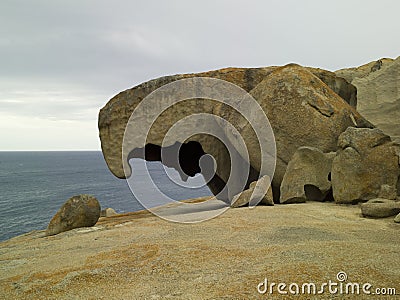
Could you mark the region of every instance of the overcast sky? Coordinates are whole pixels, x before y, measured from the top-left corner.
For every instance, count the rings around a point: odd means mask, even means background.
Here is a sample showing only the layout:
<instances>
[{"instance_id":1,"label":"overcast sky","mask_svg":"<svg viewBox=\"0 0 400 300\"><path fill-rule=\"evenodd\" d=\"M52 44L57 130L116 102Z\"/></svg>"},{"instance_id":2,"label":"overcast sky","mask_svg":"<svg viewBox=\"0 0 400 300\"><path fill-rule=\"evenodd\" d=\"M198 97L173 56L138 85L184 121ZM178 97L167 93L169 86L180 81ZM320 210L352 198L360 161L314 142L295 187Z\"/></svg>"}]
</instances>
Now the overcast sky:
<instances>
[{"instance_id":1,"label":"overcast sky","mask_svg":"<svg viewBox=\"0 0 400 300\"><path fill-rule=\"evenodd\" d=\"M99 110L116 93L153 78L171 74L202 71L231 66L249 67L275 65L281 65L291 62L333 70L345 67L357 66L382 57L396 57L400 55L399 22L400 1L391 0L370 1L366 0L304 1L297 0L289 1L203 1L110 1L0 0L0 150L65 150L100 149L97 127L97 115Z\"/></svg>"}]
</instances>

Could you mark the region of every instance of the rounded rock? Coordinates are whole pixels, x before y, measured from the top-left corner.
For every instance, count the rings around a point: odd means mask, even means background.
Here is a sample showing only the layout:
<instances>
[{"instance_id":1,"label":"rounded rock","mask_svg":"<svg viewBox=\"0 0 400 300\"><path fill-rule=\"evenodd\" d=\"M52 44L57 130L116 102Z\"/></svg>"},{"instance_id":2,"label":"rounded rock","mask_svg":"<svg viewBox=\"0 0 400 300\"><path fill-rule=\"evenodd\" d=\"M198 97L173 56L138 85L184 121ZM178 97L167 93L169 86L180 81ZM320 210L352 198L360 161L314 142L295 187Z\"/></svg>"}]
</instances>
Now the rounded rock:
<instances>
[{"instance_id":1,"label":"rounded rock","mask_svg":"<svg viewBox=\"0 0 400 300\"><path fill-rule=\"evenodd\" d=\"M368 217L377 218L381 218L390 217L400 213L400 202L398 201L391 200L379 198L375 199L373 199L368 201L368 202L361 204L361 209L363 216Z\"/></svg>"},{"instance_id":2,"label":"rounded rock","mask_svg":"<svg viewBox=\"0 0 400 300\"><path fill-rule=\"evenodd\" d=\"M394 222L396 223L400 223L400 213L395 217Z\"/></svg>"},{"instance_id":3,"label":"rounded rock","mask_svg":"<svg viewBox=\"0 0 400 300\"><path fill-rule=\"evenodd\" d=\"M110 217L117 214L115 210L112 208L107 208L102 210L101 209L100 217Z\"/></svg>"},{"instance_id":4,"label":"rounded rock","mask_svg":"<svg viewBox=\"0 0 400 300\"><path fill-rule=\"evenodd\" d=\"M56 234L76 228L85 227L90 227L96 224L100 216L100 205L97 199L90 195L78 195L72 197L66 201L53 217L50 222L47 228L46 233L47 236Z\"/></svg>"}]
</instances>

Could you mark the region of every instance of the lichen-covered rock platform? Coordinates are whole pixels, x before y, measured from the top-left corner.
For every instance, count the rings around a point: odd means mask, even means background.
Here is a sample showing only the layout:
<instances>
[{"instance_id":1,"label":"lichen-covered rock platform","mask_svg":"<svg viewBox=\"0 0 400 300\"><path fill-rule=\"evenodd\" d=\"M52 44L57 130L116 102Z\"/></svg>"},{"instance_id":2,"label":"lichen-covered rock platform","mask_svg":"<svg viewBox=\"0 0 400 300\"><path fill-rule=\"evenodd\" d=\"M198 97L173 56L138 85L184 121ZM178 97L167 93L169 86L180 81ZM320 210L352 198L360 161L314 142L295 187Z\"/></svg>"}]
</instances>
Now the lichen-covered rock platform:
<instances>
[{"instance_id":1,"label":"lichen-covered rock platform","mask_svg":"<svg viewBox=\"0 0 400 300\"><path fill-rule=\"evenodd\" d=\"M282 299L277 295L259 295L256 286L267 277L269 281L291 283L336 281L336 274L340 271L346 272L349 282L370 283L375 287L393 287L400 291L399 224L394 223L392 218L375 220L360 217L359 206L342 206L331 203L310 202L303 204L268 206L258 206L253 209L245 208L231 209L219 217L199 224L185 225L164 221L146 212L141 212L100 219L96 227L76 229L49 237L42 237L45 232L35 232L0 243L0 299L205 299ZM315 297L329 299L360 299L361 295L348 296L324 294ZM295 299L310 299L310 295L298 295Z\"/></svg>"}]
</instances>

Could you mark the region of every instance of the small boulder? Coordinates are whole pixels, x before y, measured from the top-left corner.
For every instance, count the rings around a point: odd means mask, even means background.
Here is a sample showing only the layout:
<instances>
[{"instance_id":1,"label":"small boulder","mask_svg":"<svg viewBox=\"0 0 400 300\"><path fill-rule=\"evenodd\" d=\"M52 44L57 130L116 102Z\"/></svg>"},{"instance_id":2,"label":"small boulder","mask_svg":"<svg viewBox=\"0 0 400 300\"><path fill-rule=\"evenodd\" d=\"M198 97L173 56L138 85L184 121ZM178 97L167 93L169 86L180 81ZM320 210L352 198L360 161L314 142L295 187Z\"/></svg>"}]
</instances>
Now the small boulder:
<instances>
[{"instance_id":1,"label":"small boulder","mask_svg":"<svg viewBox=\"0 0 400 300\"><path fill-rule=\"evenodd\" d=\"M112 208L108 208L101 210L100 215L100 217L110 217L117 214L115 210Z\"/></svg>"},{"instance_id":2,"label":"small boulder","mask_svg":"<svg viewBox=\"0 0 400 300\"><path fill-rule=\"evenodd\" d=\"M79 196L74 196L67 200L63 205L52 218L47 228L46 233L47 236L56 234L76 228L85 227L90 227L96 224L100 215L100 205L98 201L95 197L88 195L77 195Z\"/></svg>"},{"instance_id":3,"label":"small boulder","mask_svg":"<svg viewBox=\"0 0 400 300\"><path fill-rule=\"evenodd\" d=\"M231 207L238 207L243 206L249 203L252 205L260 204L267 205L274 205L271 185L271 181L269 176L265 175L258 180L251 183L248 189L244 191L233 197L232 204L231 202Z\"/></svg>"},{"instance_id":4,"label":"small boulder","mask_svg":"<svg viewBox=\"0 0 400 300\"><path fill-rule=\"evenodd\" d=\"M381 130L377 129L359 128L349 127L345 132L340 135L338 142L338 150L332 164L332 179L333 197L337 203L350 204L366 201L377 198L396 199L398 180L400 173L398 151L399 153L399 145L391 141L390 137L384 134Z\"/></svg>"},{"instance_id":5,"label":"small boulder","mask_svg":"<svg viewBox=\"0 0 400 300\"><path fill-rule=\"evenodd\" d=\"M300 147L295 153L289 163L282 181L281 188L280 203L301 203L307 200L318 201L324 201L331 188L331 171L332 161L335 154L334 152L324 153L317 148L311 147Z\"/></svg>"},{"instance_id":6,"label":"small boulder","mask_svg":"<svg viewBox=\"0 0 400 300\"><path fill-rule=\"evenodd\" d=\"M395 217L394 222L396 223L400 223L400 213Z\"/></svg>"},{"instance_id":7,"label":"small boulder","mask_svg":"<svg viewBox=\"0 0 400 300\"><path fill-rule=\"evenodd\" d=\"M376 198L378 199L369 200L368 202L361 204L361 209L363 216L367 217L380 218L390 217L400 213L400 202L398 201L391 200L380 198Z\"/></svg>"}]
</instances>

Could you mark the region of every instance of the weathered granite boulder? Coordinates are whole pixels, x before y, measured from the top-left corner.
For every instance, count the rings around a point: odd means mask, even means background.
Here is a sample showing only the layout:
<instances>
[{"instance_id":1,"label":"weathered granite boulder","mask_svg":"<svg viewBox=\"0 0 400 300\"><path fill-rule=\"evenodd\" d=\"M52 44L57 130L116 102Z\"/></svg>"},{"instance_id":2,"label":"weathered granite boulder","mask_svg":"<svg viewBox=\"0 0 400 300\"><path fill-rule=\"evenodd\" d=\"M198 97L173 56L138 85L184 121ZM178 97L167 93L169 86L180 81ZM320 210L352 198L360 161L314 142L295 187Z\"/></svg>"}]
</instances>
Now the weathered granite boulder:
<instances>
[{"instance_id":1,"label":"weathered granite boulder","mask_svg":"<svg viewBox=\"0 0 400 300\"><path fill-rule=\"evenodd\" d=\"M103 154L110 170L119 178L124 178L122 154L122 141L126 126L132 112L149 93L166 84L180 79L198 76L218 78L234 83L249 92L261 106L268 118L275 134L277 153L277 161L273 184L274 198L279 202L279 188L288 163L296 150L302 146L314 146L325 152L336 151L338 136L350 126L373 127L349 103L355 105L355 94L354 87L327 71L307 68L292 64L286 66L251 69L243 69L231 68L203 73L169 76L149 81L119 94L109 101L99 114L99 128ZM246 188L252 181L257 180L260 170L260 146L252 128L235 110L215 102L202 99L202 101L188 101L178 107L172 107L159 116L149 135L145 158L149 160L160 160L159 149L169 128L184 117L197 113L215 114L235 125L239 133L244 139L249 153L251 169ZM204 134L198 134L185 141L177 142L198 142L202 148L195 153L205 152L213 156L217 163L216 176L207 184L215 195L223 189L230 175L230 158L226 148L217 138ZM190 156L184 155L190 161L180 160L194 174L200 170L198 162ZM131 143L132 153L144 146ZM137 124L147 122L144 115L136 120ZM347 102L337 94L347 97ZM214 126L222 126L217 122ZM128 156L125 160L136 156ZM192 129L196 129L195 123Z\"/></svg>"},{"instance_id":2,"label":"weathered granite boulder","mask_svg":"<svg viewBox=\"0 0 400 300\"><path fill-rule=\"evenodd\" d=\"M295 153L289 163L281 185L281 190L280 203L299 203L306 202L306 200L319 201L324 201L331 189L331 173L332 161L336 152L324 153L317 148L311 147L300 147Z\"/></svg>"},{"instance_id":3,"label":"weathered granite boulder","mask_svg":"<svg viewBox=\"0 0 400 300\"><path fill-rule=\"evenodd\" d=\"M338 144L339 148L332 164L332 180L333 194L334 198L337 203L354 203L366 201L371 199L384 197L388 199L396 199L398 182L400 173L399 164L399 146L391 141L390 137L386 135L379 129L357 128L349 127L339 138Z\"/></svg>"},{"instance_id":4,"label":"weathered granite boulder","mask_svg":"<svg viewBox=\"0 0 400 300\"><path fill-rule=\"evenodd\" d=\"M46 231L46 235L53 235L76 228L85 227L90 227L95 225L98 220L100 216L100 205L97 199L90 195L77 195L79 196L74 196L67 200L63 205L52 218L48 226Z\"/></svg>"},{"instance_id":5,"label":"weathered granite boulder","mask_svg":"<svg viewBox=\"0 0 400 300\"><path fill-rule=\"evenodd\" d=\"M383 58L377 61L374 61L359 67L339 70L335 72L339 77L343 77L357 88L357 110L365 117L385 133L391 136L394 141L400 142L400 91L399 87L400 77L400 56L396 59L391 59Z\"/></svg>"},{"instance_id":6,"label":"weathered granite boulder","mask_svg":"<svg viewBox=\"0 0 400 300\"><path fill-rule=\"evenodd\" d=\"M400 202L398 201L391 200L380 198L376 199L373 199L368 201L368 202L361 204L361 207L362 215L366 217L381 218L389 217L394 216L400 213Z\"/></svg>"},{"instance_id":7,"label":"weathered granite boulder","mask_svg":"<svg viewBox=\"0 0 400 300\"><path fill-rule=\"evenodd\" d=\"M265 205L274 205L271 185L271 181L269 176L265 175L258 180L251 183L249 189L247 189L242 192L234 197L231 204L231 207L238 207L246 205L250 202L250 204L255 203L259 203Z\"/></svg>"},{"instance_id":8,"label":"weathered granite boulder","mask_svg":"<svg viewBox=\"0 0 400 300\"><path fill-rule=\"evenodd\" d=\"M101 209L100 216L101 217L109 217L113 216L117 214L115 210L112 208L107 208L102 210Z\"/></svg>"}]
</instances>

